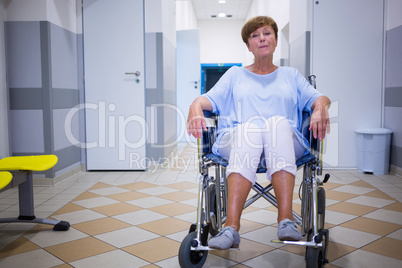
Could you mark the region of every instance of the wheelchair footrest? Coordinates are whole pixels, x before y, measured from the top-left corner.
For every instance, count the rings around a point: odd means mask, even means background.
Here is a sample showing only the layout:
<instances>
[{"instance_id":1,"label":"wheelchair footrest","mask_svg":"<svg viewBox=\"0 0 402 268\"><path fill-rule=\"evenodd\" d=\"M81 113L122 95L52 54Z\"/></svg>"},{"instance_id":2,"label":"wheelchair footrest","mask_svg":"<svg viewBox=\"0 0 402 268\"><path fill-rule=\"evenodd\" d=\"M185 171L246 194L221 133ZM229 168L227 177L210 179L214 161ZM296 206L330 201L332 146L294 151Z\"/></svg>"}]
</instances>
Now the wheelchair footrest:
<instances>
[{"instance_id":1,"label":"wheelchair footrest","mask_svg":"<svg viewBox=\"0 0 402 268\"><path fill-rule=\"evenodd\" d=\"M285 241L275 240L271 240L271 242L276 243L286 244L293 245L305 246L314 247L321 247L323 246L322 243L316 243L312 241Z\"/></svg>"},{"instance_id":2,"label":"wheelchair footrest","mask_svg":"<svg viewBox=\"0 0 402 268\"><path fill-rule=\"evenodd\" d=\"M198 246L196 247L191 247L191 250L194 251L205 251L220 250L220 249L211 248L207 246ZM228 250L240 250L240 248L228 248L230 249L225 249Z\"/></svg>"}]
</instances>

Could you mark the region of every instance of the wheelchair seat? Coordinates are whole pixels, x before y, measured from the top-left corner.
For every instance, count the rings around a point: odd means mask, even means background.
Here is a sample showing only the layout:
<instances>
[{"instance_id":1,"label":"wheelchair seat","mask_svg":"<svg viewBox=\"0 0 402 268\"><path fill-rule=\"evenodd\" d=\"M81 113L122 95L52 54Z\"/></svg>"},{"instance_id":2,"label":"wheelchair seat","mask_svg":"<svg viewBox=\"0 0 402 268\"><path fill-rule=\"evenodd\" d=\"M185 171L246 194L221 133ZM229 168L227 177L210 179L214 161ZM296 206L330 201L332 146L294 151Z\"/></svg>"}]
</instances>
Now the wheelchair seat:
<instances>
[{"instance_id":1,"label":"wheelchair seat","mask_svg":"<svg viewBox=\"0 0 402 268\"><path fill-rule=\"evenodd\" d=\"M218 121L218 115L209 111L204 111L204 117L208 118L213 120L213 126L209 127L207 131L203 133L202 139L201 143L202 149L201 155L207 160L212 161L220 166L227 167L228 161L220 156L212 153L212 146L215 141L216 137L216 133ZM302 122L300 131L303 135L310 143L310 151L306 154L296 160L296 164L297 168L301 167L305 164L316 160L316 156L313 151L316 150L318 141L310 136L309 126L310 118L310 113L303 110L302 117ZM261 161L257 169L257 173L266 173L267 169Z\"/></svg>"}]
</instances>

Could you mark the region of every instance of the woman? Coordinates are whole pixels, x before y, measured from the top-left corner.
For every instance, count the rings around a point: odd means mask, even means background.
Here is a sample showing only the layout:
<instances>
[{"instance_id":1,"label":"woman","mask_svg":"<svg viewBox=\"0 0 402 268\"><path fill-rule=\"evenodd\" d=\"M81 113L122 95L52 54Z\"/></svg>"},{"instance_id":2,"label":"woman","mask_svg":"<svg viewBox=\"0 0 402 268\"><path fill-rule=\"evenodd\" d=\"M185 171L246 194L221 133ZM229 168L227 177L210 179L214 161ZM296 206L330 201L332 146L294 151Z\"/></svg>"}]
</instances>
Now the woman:
<instances>
[{"instance_id":1,"label":"woman","mask_svg":"<svg viewBox=\"0 0 402 268\"><path fill-rule=\"evenodd\" d=\"M187 124L188 133L196 138L201 138L202 129L206 130L203 110L217 112L220 116L217 140L213 146L213 152L228 160L228 165L226 170L228 186L228 195L227 216L224 229L217 235L209 240L208 244L210 248L225 249L232 247L238 247L240 240L239 234L241 213L249 192L256 179L256 170L261 158L267 165L267 177L272 183L278 203L278 239L283 240L291 240L296 241L301 239L301 235L295 225L292 213L292 202L296 171L296 159L302 156L308 147L308 143L297 129L301 123L302 110L312 111L312 115L310 127L315 138L323 139L329 130L328 109L331 101L314 89L296 69L288 67L278 67L273 64L273 54L277 45L277 35L278 29L274 20L270 17L260 16L251 19L243 26L241 34L248 49L253 54L255 59L252 65L244 67L233 67L229 69L209 92L197 98L190 107Z\"/></svg>"}]
</instances>

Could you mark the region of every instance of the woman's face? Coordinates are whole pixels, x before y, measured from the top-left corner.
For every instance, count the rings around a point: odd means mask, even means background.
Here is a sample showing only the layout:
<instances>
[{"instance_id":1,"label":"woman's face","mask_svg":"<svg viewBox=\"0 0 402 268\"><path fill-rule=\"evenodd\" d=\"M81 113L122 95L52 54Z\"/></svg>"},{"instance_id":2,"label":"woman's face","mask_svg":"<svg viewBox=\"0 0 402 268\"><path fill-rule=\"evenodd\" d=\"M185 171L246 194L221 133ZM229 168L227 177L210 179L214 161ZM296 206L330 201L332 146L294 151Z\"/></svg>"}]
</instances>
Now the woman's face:
<instances>
[{"instance_id":1,"label":"woman's face","mask_svg":"<svg viewBox=\"0 0 402 268\"><path fill-rule=\"evenodd\" d=\"M276 40L274 31L271 26L264 26L259 28L250 35L247 46L249 50L249 51L253 53L255 57L264 57L268 56L273 55L274 52L277 45L277 40Z\"/></svg>"}]
</instances>

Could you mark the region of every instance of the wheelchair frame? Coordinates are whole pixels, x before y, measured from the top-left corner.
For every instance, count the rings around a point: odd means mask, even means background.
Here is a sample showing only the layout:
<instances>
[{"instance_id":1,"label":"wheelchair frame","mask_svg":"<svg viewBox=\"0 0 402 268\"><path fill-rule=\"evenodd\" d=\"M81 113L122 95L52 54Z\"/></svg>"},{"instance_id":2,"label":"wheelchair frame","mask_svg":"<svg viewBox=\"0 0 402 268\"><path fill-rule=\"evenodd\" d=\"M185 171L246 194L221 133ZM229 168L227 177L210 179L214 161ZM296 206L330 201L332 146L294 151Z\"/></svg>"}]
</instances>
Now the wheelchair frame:
<instances>
[{"instance_id":1,"label":"wheelchair frame","mask_svg":"<svg viewBox=\"0 0 402 268\"><path fill-rule=\"evenodd\" d=\"M212 125L207 126L207 132L203 131L203 137L198 140L199 168L200 173L198 198L197 219L196 223L191 225L189 233L182 242L179 251L179 262L181 267L202 267L206 260L209 249L207 244L208 234L215 235L220 231L226 220L227 189L226 170L227 161L211 153L211 149L215 139L218 117L208 112L204 112L205 118L212 118ZM298 170L303 167L303 179L299 189L299 195L301 199L301 216L293 211L294 220L301 228L302 237L306 237L306 241L283 241L271 240L274 242L302 246L306 246L306 267L322 267L328 262L327 255L329 236L329 231L324 228L325 214L325 191L322 185L328 181L330 174L326 174L322 182L317 176L322 175L322 162L323 142L313 138L308 130L309 122L309 114L303 113L302 134L310 140L311 149L309 154L296 161ZM247 199L244 208L249 206L261 197L265 199L273 205L278 208L275 196L269 192L273 189L272 183L265 187L256 182L251 188L257 193ZM311 75L309 79L311 84L315 87L315 76ZM265 168L260 165L256 173L266 172ZM215 176L210 176L208 170L215 167Z\"/></svg>"}]
</instances>

